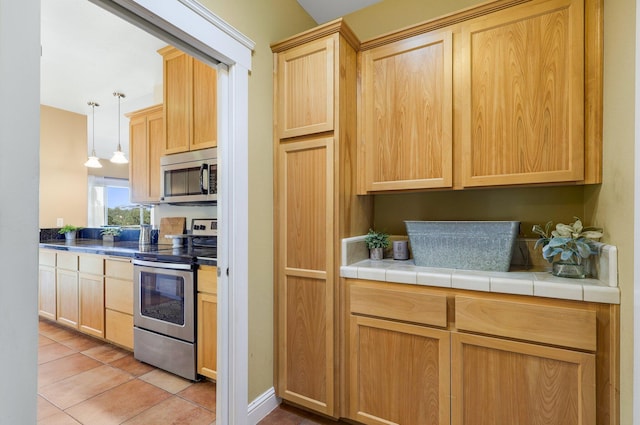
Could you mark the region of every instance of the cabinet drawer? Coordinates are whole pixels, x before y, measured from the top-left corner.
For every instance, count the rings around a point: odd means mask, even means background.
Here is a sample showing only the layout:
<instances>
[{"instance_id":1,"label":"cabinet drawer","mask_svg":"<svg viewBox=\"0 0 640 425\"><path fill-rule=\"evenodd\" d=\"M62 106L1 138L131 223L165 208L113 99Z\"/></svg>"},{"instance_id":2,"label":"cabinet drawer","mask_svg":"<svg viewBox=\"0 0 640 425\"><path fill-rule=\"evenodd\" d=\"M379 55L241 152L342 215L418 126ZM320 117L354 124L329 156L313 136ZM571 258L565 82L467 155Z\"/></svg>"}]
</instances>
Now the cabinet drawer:
<instances>
[{"instance_id":1,"label":"cabinet drawer","mask_svg":"<svg viewBox=\"0 0 640 425\"><path fill-rule=\"evenodd\" d=\"M133 349L133 316L119 312L106 309L105 312L105 323L106 339L117 344L130 349Z\"/></svg>"},{"instance_id":2,"label":"cabinet drawer","mask_svg":"<svg viewBox=\"0 0 640 425\"><path fill-rule=\"evenodd\" d=\"M78 255L65 252L58 252L57 255L57 267L61 269L71 270L76 271L78 270Z\"/></svg>"},{"instance_id":3,"label":"cabinet drawer","mask_svg":"<svg viewBox=\"0 0 640 425\"><path fill-rule=\"evenodd\" d=\"M213 266L200 266L197 272L197 287L199 292L205 292L213 294L217 294L217 267Z\"/></svg>"},{"instance_id":4,"label":"cabinet drawer","mask_svg":"<svg viewBox=\"0 0 640 425\"><path fill-rule=\"evenodd\" d=\"M111 277L123 279L133 280L133 266L130 259L116 259L108 258L105 262L105 275Z\"/></svg>"},{"instance_id":5,"label":"cabinet drawer","mask_svg":"<svg viewBox=\"0 0 640 425\"><path fill-rule=\"evenodd\" d=\"M116 310L128 314L133 314L133 284L131 280L116 279L107 277L105 280L105 308Z\"/></svg>"},{"instance_id":6,"label":"cabinet drawer","mask_svg":"<svg viewBox=\"0 0 640 425\"><path fill-rule=\"evenodd\" d=\"M104 259L102 256L93 254L88 254L84 255L79 255L79 271L91 274L103 275L104 271Z\"/></svg>"},{"instance_id":7,"label":"cabinet drawer","mask_svg":"<svg viewBox=\"0 0 640 425\"><path fill-rule=\"evenodd\" d=\"M55 251L49 250L41 250L43 249L39 250L39 264L41 265L55 267L56 263L56 255Z\"/></svg>"},{"instance_id":8,"label":"cabinet drawer","mask_svg":"<svg viewBox=\"0 0 640 425\"><path fill-rule=\"evenodd\" d=\"M461 330L524 340L591 351L596 351L596 312L591 310L559 306L545 305L520 301L487 299L465 296L455 296L455 321L457 329Z\"/></svg>"},{"instance_id":9,"label":"cabinet drawer","mask_svg":"<svg viewBox=\"0 0 640 425\"><path fill-rule=\"evenodd\" d=\"M425 291L421 288L413 287L408 288L398 285L376 284L359 283L351 283L350 290L350 311L354 314L360 314L442 327L447 327L447 302L446 295Z\"/></svg>"}]
</instances>

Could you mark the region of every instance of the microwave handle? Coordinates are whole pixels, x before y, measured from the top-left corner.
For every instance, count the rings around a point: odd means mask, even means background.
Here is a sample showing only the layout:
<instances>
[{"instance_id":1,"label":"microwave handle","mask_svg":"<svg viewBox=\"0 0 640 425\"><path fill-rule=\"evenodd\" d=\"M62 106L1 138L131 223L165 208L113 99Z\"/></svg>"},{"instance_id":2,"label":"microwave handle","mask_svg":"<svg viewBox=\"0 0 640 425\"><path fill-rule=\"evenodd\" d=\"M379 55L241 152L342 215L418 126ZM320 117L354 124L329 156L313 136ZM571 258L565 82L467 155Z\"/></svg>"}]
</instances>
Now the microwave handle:
<instances>
[{"instance_id":1,"label":"microwave handle","mask_svg":"<svg viewBox=\"0 0 640 425\"><path fill-rule=\"evenodd\" d=\"M200 185L201 193L206 194L209 192L209 168L208 164L202 164L200 170Z\"/></svg>"}]
</instances>

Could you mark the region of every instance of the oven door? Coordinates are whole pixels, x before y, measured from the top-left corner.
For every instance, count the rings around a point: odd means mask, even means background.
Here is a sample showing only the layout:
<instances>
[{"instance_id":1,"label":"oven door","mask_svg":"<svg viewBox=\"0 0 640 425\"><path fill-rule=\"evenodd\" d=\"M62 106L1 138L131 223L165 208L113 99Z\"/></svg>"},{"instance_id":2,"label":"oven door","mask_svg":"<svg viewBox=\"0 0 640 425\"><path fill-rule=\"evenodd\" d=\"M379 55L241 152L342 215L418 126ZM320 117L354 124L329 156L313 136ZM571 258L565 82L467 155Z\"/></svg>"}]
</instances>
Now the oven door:
<instances>
[{"instance_id":1,"label":"oven door","mask_svg":"<svg viewBox=\"0 0 640 425\"><path fill-rule=\"evenodd\" d=\"M195 342L195 273L190 264L172 264L138 260L134 260L134 326L143 329L189 342Z\"/></svg>"}]
</instances>

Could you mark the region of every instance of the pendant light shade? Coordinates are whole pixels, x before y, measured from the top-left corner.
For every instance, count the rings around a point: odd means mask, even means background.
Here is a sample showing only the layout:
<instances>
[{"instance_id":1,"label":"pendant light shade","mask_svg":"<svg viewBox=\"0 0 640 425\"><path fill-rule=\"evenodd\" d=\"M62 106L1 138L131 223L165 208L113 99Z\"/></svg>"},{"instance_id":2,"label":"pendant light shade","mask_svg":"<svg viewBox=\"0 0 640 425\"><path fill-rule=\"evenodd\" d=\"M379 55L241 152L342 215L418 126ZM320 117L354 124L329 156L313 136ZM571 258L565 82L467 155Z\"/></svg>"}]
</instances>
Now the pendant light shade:
<instances>
[{"instance_id":1,"label":"pendant light shade","mask_svg":"<svg viewBox=\"0 0 640 425\"><path fill-rule=\"evenodd\" d=\"M102 165L96 155L95 148L95 107L100 105L98 103L89 101L88 105L92 107L92 154L83 165L89 168L102 168Z\"/></svg>"},{"instance_id":2,"label":"pendant light shade","mask_svg":"<svg viewBox=\"0 0 640 425\"><path fill-rule=\"evenodd\" d=\"M120 106L121 98L125 98L125 94L117 92L114 92L113 95L118 97L118 142L117 149L110 160L113 163L120 164L124 164L129 163L124 153L121 148L120 137Z\"/></svg>"}]
</instances>

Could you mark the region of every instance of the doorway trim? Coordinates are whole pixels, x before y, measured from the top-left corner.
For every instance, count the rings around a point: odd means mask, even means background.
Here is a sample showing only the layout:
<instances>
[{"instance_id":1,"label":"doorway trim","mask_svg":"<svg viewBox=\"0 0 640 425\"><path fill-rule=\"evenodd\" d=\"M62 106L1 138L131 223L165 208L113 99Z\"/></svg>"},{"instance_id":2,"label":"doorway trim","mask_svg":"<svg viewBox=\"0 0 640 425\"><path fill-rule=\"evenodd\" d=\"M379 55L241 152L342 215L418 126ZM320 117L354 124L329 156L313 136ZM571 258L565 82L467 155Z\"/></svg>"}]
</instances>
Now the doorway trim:
<instances>
[{"instance_id":1,"label":"doorway trim","mask_svg":"<svg viewBox=\"0 0 640 425\"><path fill-rule=\"evenodd\" d=\"M196 1L190 0L165 1L149 0L88 0L140 28L209 64L216 65L222 70L219 82L223 105L217 108L219 112L219 167L218 214L220 234L218 244L218 321L216 415L216 423L243 425L248 423L248 78L251 67L251 56L255 43L243 35Z\"/></svg>"}]
</instances>

